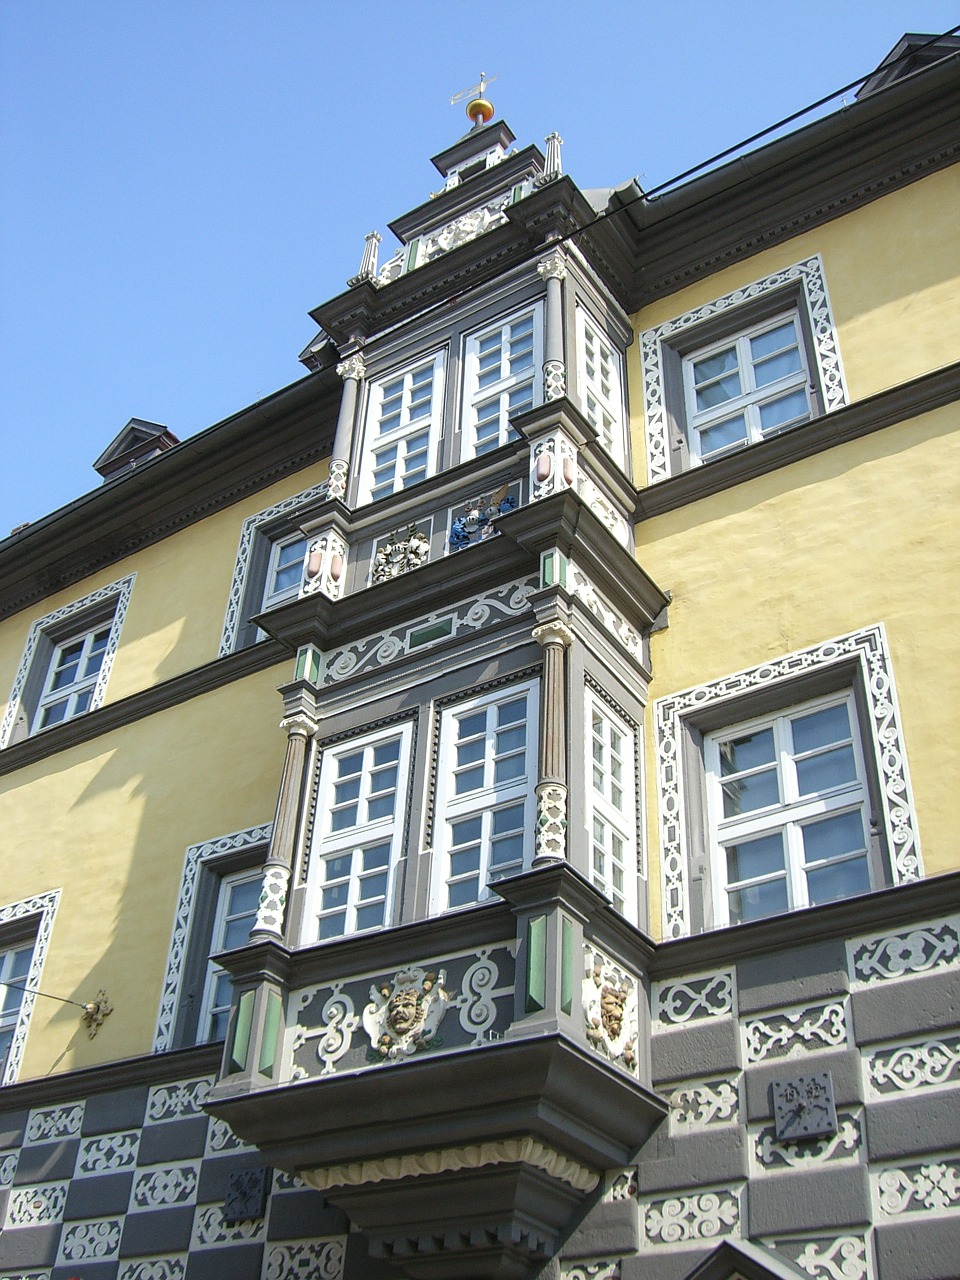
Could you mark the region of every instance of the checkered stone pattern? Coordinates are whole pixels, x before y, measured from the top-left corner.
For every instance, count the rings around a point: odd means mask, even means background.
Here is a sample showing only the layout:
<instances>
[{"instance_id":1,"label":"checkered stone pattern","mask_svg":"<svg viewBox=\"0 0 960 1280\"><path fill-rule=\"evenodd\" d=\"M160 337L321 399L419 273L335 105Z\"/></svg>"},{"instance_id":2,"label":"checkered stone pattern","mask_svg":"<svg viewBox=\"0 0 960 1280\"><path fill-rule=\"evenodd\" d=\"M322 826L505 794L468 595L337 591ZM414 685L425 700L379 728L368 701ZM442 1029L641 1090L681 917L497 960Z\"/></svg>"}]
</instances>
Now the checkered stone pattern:
<instances>
[{"instance_id":1,"label":"checkered stone pattern","mask_svg":"<svg viewBox=\"0 0 960 1280\"><path fill-rule=\"evenodd\" d=\"M92 1095L89 1099L0 1115L0 1280L65 1280L80 1275L85 1280L212 1280L229 1274L233 1280L298 1280L309 1274L340 1280L347 1220L294 1177L263 1168L259 1152L240 1141L222 1121L207 1116L202 1107L213 1079L196 1077ZM245 1220L230 1216L238 1204L250 1204L259 1215ZM265 1187L267 1193L250 1197L253 1185Z\"/></svg>"}]
</instances>

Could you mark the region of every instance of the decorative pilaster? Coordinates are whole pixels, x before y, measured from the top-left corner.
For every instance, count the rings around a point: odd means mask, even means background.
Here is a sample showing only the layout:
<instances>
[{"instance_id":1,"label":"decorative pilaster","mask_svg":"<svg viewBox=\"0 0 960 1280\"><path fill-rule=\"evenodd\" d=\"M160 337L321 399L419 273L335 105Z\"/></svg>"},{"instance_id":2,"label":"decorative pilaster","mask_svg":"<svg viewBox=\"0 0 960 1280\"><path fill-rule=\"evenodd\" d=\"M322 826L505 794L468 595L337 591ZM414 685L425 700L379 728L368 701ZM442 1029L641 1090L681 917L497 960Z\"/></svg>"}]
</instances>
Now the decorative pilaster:
<instances>
[{"instance_id":1,"label":"decorative pilaster","mask_svg":"<svg viewBox=\"0 0 960 1280\"><path fill-rule=\"evenodd\" d=\"M359 384L366 372L365 364L360 353L354 353L336 365L336 372L344 380L331 459L328 487L328 496L341 501L345 499L348 479L349 457L359 393Z\"/></svg>"},{"instance_id":2,"label":"decorative pilaster","mask_svg":"<svg viewBox=\"0 0 960 1280\"><path fill-rule=\"evenodd\" d=\"M563 397L566 393L562 305L562 283L566 275L566 257L561 249L555 248L539 261L537 271L546 284L546 300L544 330L544 399L549 402Z\"/></svg>"},{"instance_id":3,"label":"decorative pilaster","mask_svg":"<svg viewBox=\"0 0 960 1280\"><path fill-rule=\"evenodd\" d=\"M573 639L571 631L559 621L553 620L535 628L531 635L544 649L540 710L539 773L536 789L537 809L535 867L546 861L563 860L566 856L567 798L566 771L566 696L565 651Z\"/></svg>"},{"instance_id":4,"label":"decorative pilaster","mask_svg":"<svg viewBox=\"0 0 960 1280\"><path fill-rule=\"evenodd\" d=\"M378 231L374 230L366 234L364 249L360 268L358 274L347 281L349 287L355 287L365 281L376 281L378 269L378 247L382 239Z\"/></svg>"},{"instance_id":5,"label":"decorative pilaster","mask_svg":"<svg viewBox=\"0 0 960 1280\"><path fill-rule=\"evenodd\" d=\"M282 939L285 911L294 856L308 742L316 730L316 722L302 712L282 720L281 725L289 734L275 820L270 846L265 864L262 887L255 924L250 937L255 941L267 938Z\"/></svg>"},{"instance_id":6,"label":"decorative pilaster","mask_svg":"<svg viewBox=\"0 0 960 1280\"><path fill-rule=\"evenodd\" d=\"M347 542L336 528L330 526L311 538L308 548L303 584L299 595L304 596L320 593L332 600L338 600L342 595L346 568Z\"/></svg>"}]
</instances>

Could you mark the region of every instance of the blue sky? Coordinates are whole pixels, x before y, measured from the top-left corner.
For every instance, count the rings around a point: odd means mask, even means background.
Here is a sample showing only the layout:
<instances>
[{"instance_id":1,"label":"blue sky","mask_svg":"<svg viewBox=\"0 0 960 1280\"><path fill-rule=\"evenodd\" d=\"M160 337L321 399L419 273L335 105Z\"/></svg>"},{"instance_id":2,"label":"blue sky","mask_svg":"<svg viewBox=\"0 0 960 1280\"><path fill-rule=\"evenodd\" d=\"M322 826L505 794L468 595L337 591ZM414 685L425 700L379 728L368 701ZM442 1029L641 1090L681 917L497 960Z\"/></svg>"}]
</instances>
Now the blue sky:
<instances>
[{"instance_id":1,"label":"blue sky","mask_svg":"<svg viewBox=\"0 0 960 1280\"><path fill-rule=\"evenodd\" d=\"M648 189L873 69L904 31L942 32L960 22L960 5L936 0L552 0L408 0L404 5L378 0L30 0L0 3L0 397L0 536L96 486L92 462L132 415L160 422L184 439L302 375L296 356L315 331L306 311L341 290L359 265L365 231L384 233L381 259L393 252L386 224L438 187L429 158L461 135L470 123L448 97L475 82L481 69L498 76L489 94L524 146L557 129L564 139L563 166L583 188L615 185L636 175Z\"/></svg>"}]
</instances>

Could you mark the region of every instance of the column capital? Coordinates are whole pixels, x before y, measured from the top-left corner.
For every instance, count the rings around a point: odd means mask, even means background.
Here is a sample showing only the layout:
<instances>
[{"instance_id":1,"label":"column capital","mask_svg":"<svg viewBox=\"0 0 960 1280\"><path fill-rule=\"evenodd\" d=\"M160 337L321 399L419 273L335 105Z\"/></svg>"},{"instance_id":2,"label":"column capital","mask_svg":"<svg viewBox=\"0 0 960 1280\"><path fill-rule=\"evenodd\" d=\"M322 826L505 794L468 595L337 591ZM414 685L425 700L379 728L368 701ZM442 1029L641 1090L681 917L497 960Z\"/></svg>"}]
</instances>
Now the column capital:
<instances>
[{"instance_id":1,"label":"column capital","mask_svg":"<svg viewBox=\"0 0 960 1280\"><path fill-rule=\"evenodd\" d=\"M364 378L366 374L366 367L361 355L356 353L339 362L336 367L337 374L343 379L352 379L358 381Z\"/></svg>"},{"instance_id":2,"label":"column capital","mask_svg":"<svg viewBox=\"0 0 960 1280\"><path fill-rule=\"evenodd\" d=\"M574 637L572 631L563 623L558 620L551 620L533 628L532 637L540 644L545 647L549 645L558 645L565 649L572 644Z\"/></svg>"},{"instance_id":3,"label":"column capital","mask_svg":"<svg viewBox=\"0 0 960 1280\"><path fill-rule=\"evenodd\" d=\"M544 281L553 278L563 281L566 275L566 255L561 248L555 248L538 261L537 268L538 273Z\"/></svg>"},{"instance_id":4,"label":"column capital","mask_svg":"<svg viewBox=\"0 0 960 1280\"><path fill-rule=\"evenodd\" d=\"M285 730L290 738L301 736L305 738L310 738L316 733L318 726L314 720L302 712L298 712L281 720L280 725L281 729Z\"/></svg>"}]
</instances>

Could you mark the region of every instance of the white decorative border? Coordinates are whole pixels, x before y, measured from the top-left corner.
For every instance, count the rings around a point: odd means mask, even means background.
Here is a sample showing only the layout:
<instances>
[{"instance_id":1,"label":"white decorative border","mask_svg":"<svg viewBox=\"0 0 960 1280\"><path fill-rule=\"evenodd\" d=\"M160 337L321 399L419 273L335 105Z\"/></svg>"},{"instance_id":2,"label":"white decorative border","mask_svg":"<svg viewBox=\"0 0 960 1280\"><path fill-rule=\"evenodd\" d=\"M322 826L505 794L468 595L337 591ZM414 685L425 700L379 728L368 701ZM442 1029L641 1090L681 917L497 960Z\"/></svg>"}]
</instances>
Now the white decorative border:
<instances>
[{"instance_id":1,"label":"white decorative border","mask_svg":"<svg viewBox=\"0 0 960 1280\"><path fill-rule=\"evenodd\" d=\"M745 303L799 281L803 289L813 333L814 354L824 399L824 413L846 405L848 396L821 258L815 255L639 334L647 441L649 484L665 479L670 475L663 365L663 345L687 330L717 315L726 313Z\"/></svg>"},{"instance_id":2,"label":"white decorative border","mask_svg":"<svg viewBox=\"0 0 960 1280\"><path fill-rule=\"evenodd\" d=\"M787 684L799 675L855 659L861 664L869 712L869 731L879 772L879 791L892 877L895 884L923 878L923 866L893 673L884 627L879 623L722 678L681 691L655 702L664 938L686 937L690 930L689 889L687 869L687 840L681 747L684 720L704 707L734 700L758 689Z\"/></svg>"},{"instance_id":3,"label":"white decorative border","mask_svg":"<svg viewBox=\"0 0 960 1280\"><path fill-rule=\"evenodd\" d=\"M218 653L220 657L232 653L236 647L237 635L244 620L241 613L246 587L247 573L256 536L266 524L308 503L325 496L328 490L328 482L324 481L246 518L243 523Z\"/></svg>"},{"instance_id":4,"label":"white decorative border","mask_svg":"<svg viewBox=\"0 0 960 1280\"><path fill-rule=\"evenodd\" d=\"M8 745L38 643L44 634L61 621L110 599L117 599L109 636L96 684L87 711L95 710L102 704L117 649L120 631L126 614L136 574L132 573L42 617L32 624L14 681L9 700L0 728L0 749Z\"/></svg>"},{"instance_id":5,"label":"white decorative border","mask_svg":"<svg viewBox=\"0 0 960 1280\"><path fill-rule=\"evenodd\" d=\"M165 1052L171 1048L174 1025L179 999L185 958L195 900L195 891L200 865L217 856L269 842L273 828L273 823L266 823L191 846L186 849L179 896L175 914L153 1046L153 1053Z\"/></svg>"},{"instance_id":6,"label":"white decorative border","mask_svg":"<svg viewBox=\"0 0 960 1280\"><path fill-rule=\"evenodd\" d=\"M33 954L20 1009L3 1076L0 1085L15 1083L21 1065L30 1019L34 1006L55 916L61 893L61 889L55 889L0 908L0 929L5 924L35 915L39 916Z\"/></svg>"}]
</instances>

